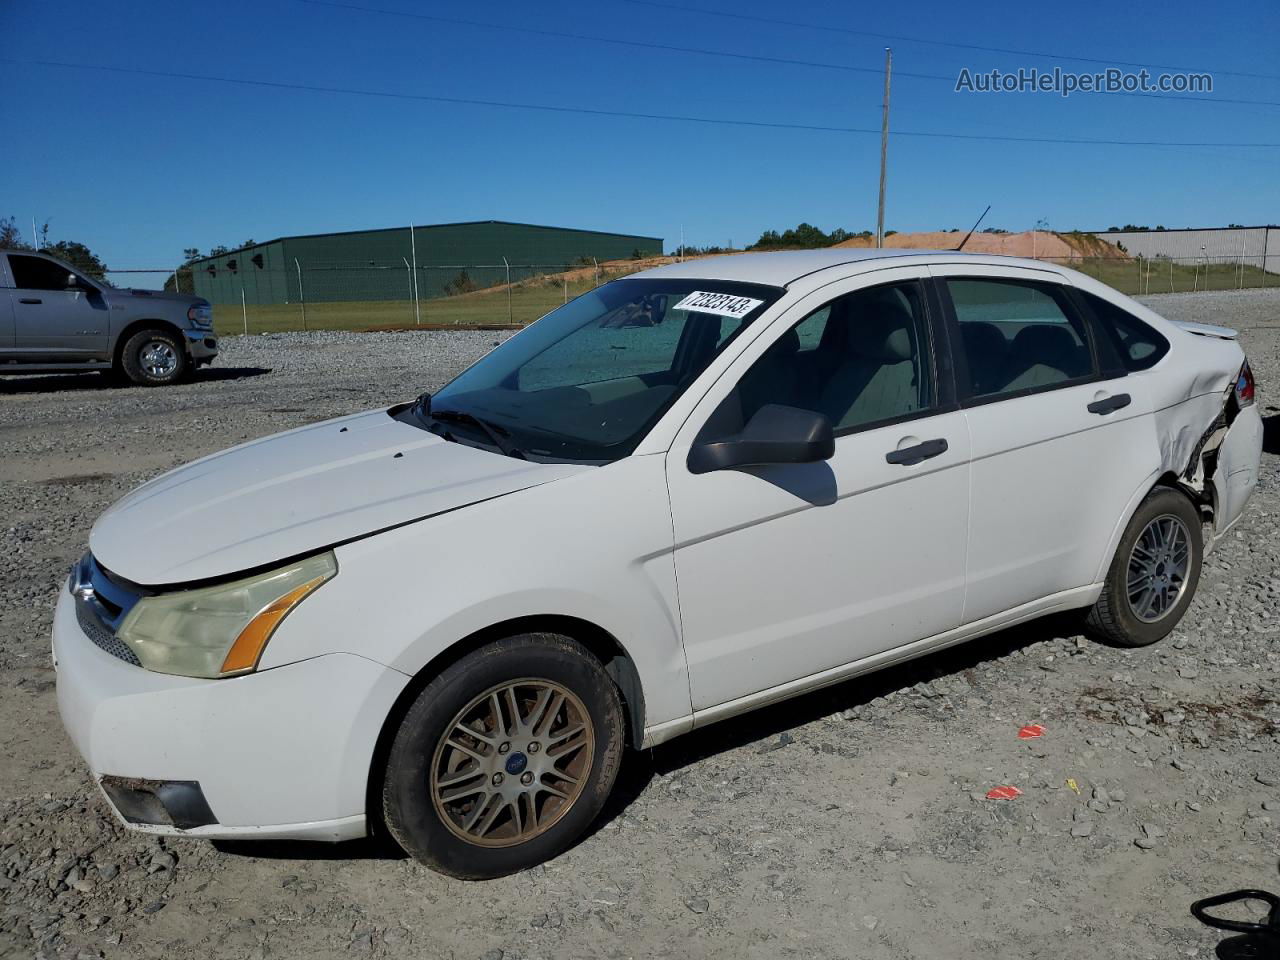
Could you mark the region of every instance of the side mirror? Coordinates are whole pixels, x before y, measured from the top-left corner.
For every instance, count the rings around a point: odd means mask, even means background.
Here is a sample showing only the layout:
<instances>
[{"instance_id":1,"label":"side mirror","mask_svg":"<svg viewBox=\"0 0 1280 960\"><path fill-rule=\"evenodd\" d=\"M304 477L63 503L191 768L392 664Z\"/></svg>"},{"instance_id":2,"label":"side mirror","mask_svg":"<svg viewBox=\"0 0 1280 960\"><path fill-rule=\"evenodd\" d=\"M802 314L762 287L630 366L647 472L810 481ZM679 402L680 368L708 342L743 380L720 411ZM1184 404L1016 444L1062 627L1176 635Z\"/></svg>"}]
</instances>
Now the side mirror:
<instances>
[{"instance_id":1,"label":"side mirror","mask_svg":"<svg viewBox=\"0 0 1280 960\"><path fill-rule=\"evenodd\" d=\"M828 418L819 413L777 404L769 404L760 408L739 434L724 439L695 445L689 454L688 465L691 472L697 474L750 465L812 463L830 459L834 454L834 430Z\"/></svg>"}]
</instances>

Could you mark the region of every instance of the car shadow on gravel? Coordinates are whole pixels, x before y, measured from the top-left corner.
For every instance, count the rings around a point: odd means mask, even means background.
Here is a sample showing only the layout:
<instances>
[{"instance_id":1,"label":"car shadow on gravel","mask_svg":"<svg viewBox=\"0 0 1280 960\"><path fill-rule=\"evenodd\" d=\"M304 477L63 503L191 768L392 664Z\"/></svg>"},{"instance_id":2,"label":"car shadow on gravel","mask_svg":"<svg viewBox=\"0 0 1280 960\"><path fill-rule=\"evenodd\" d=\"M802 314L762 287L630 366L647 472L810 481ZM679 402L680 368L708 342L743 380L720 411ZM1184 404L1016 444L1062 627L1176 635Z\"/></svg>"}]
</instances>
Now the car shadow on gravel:
<instances>
[{"instance_id":1,"label":"car shadow on gravel","mask_svg":"<svg viewBox=\"0 0 1280 960\"><path fill-rule=\"evenodd\" d=\"M248 840L241 841L225 840L212 840L212 844L219 852L240 858L268 860L310 861L403 860L409 858L389 837L377 835L361 839L335 843L295 840L264 841Z\"/></svg>"},{"instance_id":2,"label":"car shadow on gravel","mask_svg":"<svg viewBox=\"0 0 1280 960\"><path fill-rule=\"evenodd\" d=\"M155 389L148 387L138 387L101 370L74 374L54 374L19 377L0 377L0 396L10 394L57 393L77 391L102 391L124 389ZM202 384L251 378L271 373L272 368L254 367L216 367L199 370L193 377L176 386L198 386Z\"/></svg>"},{"instance_id":3,"label":"car shadow on gravel","mask_svg":"<svg viewBox=\"0 0 1280 960\"><path fill-rule=\"evenodd\" d=\"M652 750L628 754L608 805L587 836L603 828L636 800L655 776L667 776L708 757L760 742L760 753L788 745L777 741L794 729L925 681L960 675L982 663L995 660L1042 641L1075 636L1081 633L1081 616L1076 612L1044 617L910 661L741 715L693 732Z\"/></svg>"},{"instance_id":4,"label":"car shadow on gravel","mask_svg":"<svg viewBox=\"0 0 1280 960\"><path fill-rule=\"evenodd\" d=\"M1271 454L1280 454L1280 407L1267 406L1263 418L1263 452Z\"/></svg>"}]
</instances>

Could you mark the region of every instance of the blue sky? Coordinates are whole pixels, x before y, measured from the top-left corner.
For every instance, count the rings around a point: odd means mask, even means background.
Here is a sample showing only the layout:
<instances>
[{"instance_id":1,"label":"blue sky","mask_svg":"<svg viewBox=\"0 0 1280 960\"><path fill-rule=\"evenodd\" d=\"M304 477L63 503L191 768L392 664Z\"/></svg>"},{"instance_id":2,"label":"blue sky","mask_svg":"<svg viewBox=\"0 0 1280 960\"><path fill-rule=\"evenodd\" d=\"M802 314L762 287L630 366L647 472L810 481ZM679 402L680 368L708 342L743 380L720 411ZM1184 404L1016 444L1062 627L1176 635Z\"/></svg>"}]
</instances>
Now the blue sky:
<instances>
[{"instance_id":1,"label":"blue sky","mask_svg":"<svg viewBox=\"0 0 1280 960\"><path fill-rule=\"evenodd\" d=\"M809 221L823 228L875 229L879 135L708 125L376 98L0 62L0 119L9 136L0 175L0 216L50 221L53 237L85 241L114 268L169 267L184 249L308 232L478 219L502 219L655 235L702 245L752 242L762 230ZM877 75L617 46L356 11L294 0L237 0L184 4L142 0L110 5L84 0L0 0L0 58L70 62L415 94L878 130L882 79ZM989 202L987 225L1024 230L1043 217L1056 230L1127 223L1199 226L1280 222L1280 149L1229 147L1168 148L943 140L891 137L886 228L905 231L969 226ZM867 5L815 0L669 0L673 3L958 43L1273 75L1276 79L1215 75L1214 97L1280 102L1280 3L1256 0L1215 7L1200 2L1043 4L926 2ZM963 94L950 82L897 75L893 87L892 129L1009 136L1280 143L1280 106L1198 103L1089 94ZM531 28L879 69L885 40L610 0L551 0L538 4L342 0L357 5ZM895 71L957 76L961 68L1094 70L1089 64L893 40Z\"/></svg>"}]
</instances>

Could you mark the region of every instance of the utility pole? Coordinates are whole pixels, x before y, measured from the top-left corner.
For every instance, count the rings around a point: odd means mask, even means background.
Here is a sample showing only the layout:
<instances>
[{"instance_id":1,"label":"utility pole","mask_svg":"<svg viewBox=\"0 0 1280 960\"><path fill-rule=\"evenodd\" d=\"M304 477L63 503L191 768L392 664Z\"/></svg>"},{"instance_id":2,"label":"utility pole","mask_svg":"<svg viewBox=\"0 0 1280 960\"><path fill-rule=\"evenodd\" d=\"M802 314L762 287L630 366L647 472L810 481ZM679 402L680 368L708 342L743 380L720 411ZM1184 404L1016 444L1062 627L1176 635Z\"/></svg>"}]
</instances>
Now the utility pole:
<instances>
[{"instance_id":1,"label":"utility pole","mask_svg":"<svg viewBox=\"0 0 1280 960\"><path fill-rule=\"evenodd\" d=\"M877 248L883 248L887 151L889 122L890 96L890 86L892 55L891 48L886 47L882 117L882 130L880 160L879 196L876 241Z\"/></svg>"},{"instance_id":2,"label":"utility pole","mask_svg":"<svg viewBox=\"0 0 1280 960\"><path fill-rule=\"evenodd\" d=\"M416 239L413 224L410 225L411 242L412 272L413 281L412 284L412 295L414 300L415 312L415 325L420 326L421 320L419 299L418 278L416 255Z\"/></svg>"}]
</instances>

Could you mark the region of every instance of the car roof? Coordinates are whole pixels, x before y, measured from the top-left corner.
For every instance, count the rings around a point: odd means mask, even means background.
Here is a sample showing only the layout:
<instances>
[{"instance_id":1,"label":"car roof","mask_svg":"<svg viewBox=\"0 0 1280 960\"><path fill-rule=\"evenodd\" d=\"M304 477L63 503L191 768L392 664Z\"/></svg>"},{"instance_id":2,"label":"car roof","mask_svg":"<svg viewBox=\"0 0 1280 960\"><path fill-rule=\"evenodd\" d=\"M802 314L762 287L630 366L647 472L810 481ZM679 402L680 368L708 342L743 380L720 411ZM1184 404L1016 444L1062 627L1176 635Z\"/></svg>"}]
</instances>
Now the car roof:
<instances>
[{"instance_id":1,"label":"car roof","mask_svg":"<svg viewBox=\"0 0 1280 960\"><path fill-rule=\"evenodd\" d=\"M12 248L0 248L0 254L13 254L27 256L33 256L42 258L61 263L59 259L43 251L37 250Z\"/></svg>"},{"instance_id":2,"label":"car roof","mask_svg":"<svg viewBox=\"0 0 1280 960\"><path fill-rule=\"evenodd\" d=\"M827 248L829 249L736 254L706 257L661 266L630 275L639 278L688 278L761 283L776 286L785 286L807 275L835 267L859 267L866 270L889 265L882 262L895 259L916 262L962 262L976 264L1019 266L1057 272L1056 265L1021 258L984 254L971 254L957 251L892 248Z\"/></svg>"}]
</instances>

